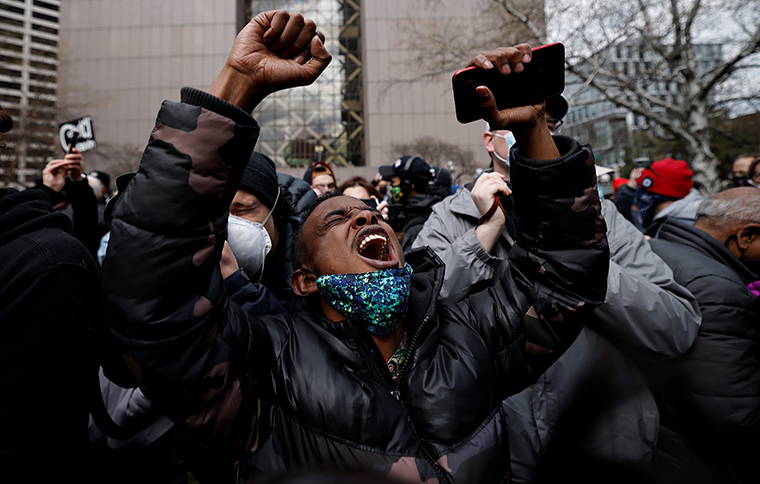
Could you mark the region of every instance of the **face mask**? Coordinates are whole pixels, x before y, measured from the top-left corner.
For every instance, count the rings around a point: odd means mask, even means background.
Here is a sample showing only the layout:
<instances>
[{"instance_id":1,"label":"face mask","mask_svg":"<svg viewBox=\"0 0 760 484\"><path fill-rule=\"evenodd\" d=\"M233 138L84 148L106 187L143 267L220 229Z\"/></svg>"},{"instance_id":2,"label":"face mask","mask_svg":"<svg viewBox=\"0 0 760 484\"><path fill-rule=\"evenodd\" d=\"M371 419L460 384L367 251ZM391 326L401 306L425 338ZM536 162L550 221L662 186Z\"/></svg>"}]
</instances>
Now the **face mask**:
<instances>
[{"instance_id":1,"label":"face mask","mask_svg":"<svg viewBox=\"0 0 760 484\"><path fill-rule=\"evenodd\" d=\"M508 146L508 153L506 159L502 157L497 153L495 148L493 153L496 158L503 162L506 166L510 166L509 155L509 151L511 151L512 146L517 142L514 136L511 131L504 135L498 134L494 132L493 136L501 138L505 140Z\"/></svg>"},{"instance_id":2,"label":"face mask","mask_svg":"<svg viewBox=\"0 0 760 484\"><path fill-rule=\"evenodd\" d=\"M273 213L273 208L262 223L249 221L233 215L228 216L228 235L227 240L239 266L249 277L253 277L256 273L260 273L259 282L261 281L266 257L272 248L272 242L265 225ZM279 189L273 206L276 206L279 198Z\"/></svg>"},{"instance_id":3,"label":"face mask","mask_svg":"<svg viewBox=\"0 0 760 484\"><path fill-rule=\"evenodd\" d=\"M317 289L324 300L344 316L365 325L370 332L379 335L385 335L394 331L407 312L410 290L411 266L407 264L402 268L383 269L367 273L319 275L305 268L300 269L317 276Z\"/></svg>"},{"instance_id":4,"label":"face mask","mask_svg":"<svg viewBox=\"0 0 760 484\"><path fill-rule=\"evenodd\" d=\"M748 185L748 180L749 182L748 176L744 175L745 176L734 176L733 178L733 182L735 187L743 187Z\"/></svg>"},{"instance_id":5,"label":"face mask","mask_svg":"<svg viewBox=\"0 0 760 484\"><path fill-rule=\"evenodd\" d=\"M401 186L392 186L390 189L390 193L392 201L396 203L402 203L404 196L403 190L402 190Z\"/></svg>"},{"instance_id":6,"label":"face mask","mask_svg":"<svg viewBox=\"0 0 760 484\"><path fill-rule=\"evenodd\" d=\"M740 260L744 266L751 271L755 275L760 277L760 260L756 260L745 258L744 255L745 250L739 248L740 252ZM724 245L728 250L731 239L737 240L737 235L733 234L728 237L724 243Z\"/></svg>"},{"instance_id":7,"label":"face mask","mask_svg":"<svg viewBox=\"0 0 760 484\"><path fill-rule=\"evenodd\" d=\"M640 187L636 190L636 204L640 214L643 227L647 228L653 221L655 213L655 208L661 203L670 199L668 197L658 194L650 192Z\"/></svg>"}]
</instances>

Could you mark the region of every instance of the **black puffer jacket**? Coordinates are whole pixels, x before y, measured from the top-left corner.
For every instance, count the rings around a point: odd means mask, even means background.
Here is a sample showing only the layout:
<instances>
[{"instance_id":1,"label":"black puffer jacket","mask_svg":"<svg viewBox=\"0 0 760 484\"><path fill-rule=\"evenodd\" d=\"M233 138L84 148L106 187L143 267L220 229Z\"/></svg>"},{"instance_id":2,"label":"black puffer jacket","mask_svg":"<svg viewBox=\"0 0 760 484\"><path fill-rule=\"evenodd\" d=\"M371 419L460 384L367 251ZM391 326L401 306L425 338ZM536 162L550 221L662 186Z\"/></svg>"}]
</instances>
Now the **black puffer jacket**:
<instances>
[{"instance_id":1,"label":"black puffer jacket","mask_svg":"<svg viewBox=\"0 0 760 484\"><path fill-rule=\"evenodd\" d=\"M409 338L409 357L396 384L369 333L349 320L334 322L322 317L317 301L299 300L291 314L251 317L225 297L218 264L226 230L227 209L259 130L249 115L202 92L184 89L182 104L164 103L138 173L115 205L110 247L103 268L109 322L143 391L172 417L212 443L233 449L243 462L241 481L301 468L368 468L410 482L500 483L509 474L509 454L502 400L530 383L567 348L581 329L578 316L604 301L609 253L594 183L593 155L572 141L561 145L562 159L545 161L517 158L512 176L537 187L522 197L525 218L542 217L541 226L531 223L514 251L513 268L495 286L456 305L437 301L444 271L440 260L428 251L417 251L406 259L414 268L409 310L403 324ZM153 208L166 206L183 207L171 213Z\"/></svg>"},{"instance_id":2,"label":"black puffer jacket","mask_svg":"<svg viewBox=\"0 0 760 484\"><path fill-rule=\"evenodd\" d=\"M275 253L271 259L266 261L264 273L261 283L281 302L290 301L293 297L291 286L291 276L294 270L292 266L291 248L296 231L303 223L303 212L318 197L307 182L282 173L277 173L277 179L280 190L280 197L274 211L275 223L279 232L279 241Z\"/></svg>"},{"instance_id":3,"label":"black puffer jacket","mask_svg":"<svg viewBox=\"0 0 760 484\"><path fill-rule=\"evenodd\" d=\"M657 445L663 452L660 459L673 474L671 482L760 482L756 461L760 451L760 319L754 297L746 285L758 279L722 244L704 231L678 221L666 221L658 227L651 247L673 270L676 280L695 295L702 313L702 322L696 341L689 351L672 365L657 367L659 404L662 416L661 442Z\"/></svg>"}]
</instances>

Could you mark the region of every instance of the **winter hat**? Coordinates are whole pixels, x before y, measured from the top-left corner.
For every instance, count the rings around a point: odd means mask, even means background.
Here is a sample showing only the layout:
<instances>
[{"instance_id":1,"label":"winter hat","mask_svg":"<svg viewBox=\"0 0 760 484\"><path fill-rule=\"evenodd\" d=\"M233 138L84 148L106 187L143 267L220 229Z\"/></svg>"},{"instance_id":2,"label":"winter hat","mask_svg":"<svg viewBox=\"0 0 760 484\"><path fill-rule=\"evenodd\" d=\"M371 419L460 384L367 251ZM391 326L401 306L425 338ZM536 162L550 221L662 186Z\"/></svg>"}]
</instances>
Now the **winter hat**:
<instances>
[{"instance_id":1,"label":"winter hat","mask_svg":"<svg viewBox=\"0 0 760 484\"><path fill-rule=\"evenodd\" d=\"M626 184L630 181L626 178L618 177L620 178L615 178L613 181L613 189L614 193L617 193L620 187Z\"/></svg>"},{"instance_id":2,"label":"winter hat","mask_svg":"<svg viewBox=\"0 0 760 484\"><path fill-rule=\"evenodd\" d=\"M424 159L416 156L406 155L396 160L393 165L388 165L380 166L378 170L384 180L390 180L393 175L397 176L402 180L412 183L418 191L423 191L432 177L431 168Z\"/></svg>"},{"instance_id":3,"label":"winter hat","mask_svg":"<svg viewBox=\"0 0 760 484\"><path fill-rule=\"evenodd\" d=\"M560 95L547 99L546 100L545 110L554 118L560 120L564 118L568 111L569 107L568 102L564 96L560 94Z\"/></svg>"},{"instance_id":4,"label":"winter hat","mask_svg":"<svg viewBox=\"0 0 760 484\"><path fill-rule=\"evenodd\" d=\"M91 171L88 175L96 178L101 181L104 186L109 194L111 193L110 186L110 176L108 173L100 171Z\"/></svg>"},{"instance_id":5,"label":"winter hat","mask_svg":"<svg viewBox=\"0 0 760 484\"><path fill-rule=\"evenodd\" d=\"M677 199L683 198L688 194L692 187L692 181L693 173L689 168L687 163L682 160L675 160L671 158L667 158L652 163L648 167L643 169L640 175L637 179L637 183L645 190L654 193Z\"/></svg>"},{"instance_id":6,"label":"winter hat","mask_svg":"<svg viewBox=\"0 0 760 484\"><path fill-rule=\"evenodd\" d=\"M279 190L275 165L273 161L267 156L261 153L253 151L243 175L239 188L256 196L263 204L272 209L276 201Z\"/></svg>"},{"instance_id":7,"label":"winter hat","mask_svg":"<svg viewBox=\"0 0 760 484\"><path fill-rule=\"evenodd\" d=\"M333 180L333 183L337 185L337 181L334 173L331 167L324 162L318 161L312 164L310 168L310 174L308 179L304 178L308 182L313 185L313 179L318 176L326 174L330 176Z\"/></svg>"}]
</instances>

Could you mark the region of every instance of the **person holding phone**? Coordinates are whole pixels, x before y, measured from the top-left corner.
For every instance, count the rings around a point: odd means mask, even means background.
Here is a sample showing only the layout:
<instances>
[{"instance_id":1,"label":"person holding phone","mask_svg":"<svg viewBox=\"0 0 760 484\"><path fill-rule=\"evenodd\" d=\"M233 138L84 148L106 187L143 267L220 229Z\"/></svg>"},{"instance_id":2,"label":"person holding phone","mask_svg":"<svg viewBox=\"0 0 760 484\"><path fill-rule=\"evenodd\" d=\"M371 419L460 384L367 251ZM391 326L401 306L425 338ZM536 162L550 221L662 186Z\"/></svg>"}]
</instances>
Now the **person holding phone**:
<instances>
[{"instance_id":1,"label":"person holding phone","mask_svg":"<svg viewBox=\"0 0 760 484\"><path fill-rule=\"evenodd\" d=\"M555 144L543 119L542 105L498 111L489 92L482 92L485 116L496 128L513 130L522 150L513 159L513 175L538 188L522 193L524 211L515 213L522 220L540 220L542 225L526 224L520 237L531 242L510 254L517 270L505 272L494 290L481 292L456 305L438 301L444 266L427 249L405 255L390 226L358 199L331 193L319 199L308 211L294 245L292 287L298 298L283 315L248 314L227 298L218 266L227 231L228 209L258 135L259 127L249 114L269 93L314 82L331 61L313 22L282 10L260 13L238 34L227 62L207 93L184 87L180 103L164 102L137 175L113 202L112 235L103 270L108 322L142 390L176 422L239 459L239 481L251 481L296 470L364 468L409 483L501 483L509 476L508 435L502 400L536 378L570 345L581 328L579 317L604 301L609 254L593 181L593 156L576 142ZM518 69L531 58L527 45L487 51L475 63ZM572 241L563 240L568 231L562 220L574 227ZM576 202L591 209L573 211Z\"/></svg>"},{"instance_id":2,"label":"person holding phone","mask_svg":"<svg viewBox=\"0 0 760 484\"><path fill-rule=\"evenodd\" d=\"M601 201L600 207L611 252L607 301L593 312L575 344L529 389L506 400L506 411L511 429L512 482L534 482L542 477L553 483L552 469L564 471L572 464L591 470L595 463L609 464L611 470L635 461L637 471L649 472L658 429L657 407L637 363L650 359L665 361L678 357L688 350L696 337L700 322L700 314L694 297L675 281L673 273L653 251L642 233L619 214L611 201ZM493 171L480 176L472 188L466 188L437 205L415 241L415 248L430 247L447 266L440 296L457 302L467 297L473 289L492 286L510 266L515 249L521 248L520 225L534 221L519 220L517 212L514 226L516 243L510 236L507 218L498 205L513 190L515 211L520 203L519 191L525 187L509 168L524 150L519 139L506 157L502 150L507 144L491 123L483 137L493 161ZM555 134L551 139L557 146L575 143L571 138ZM560 462L544 460L549 455L568 459ZM513 182L511 189L506 182L508 178ZM588 165L594 167L592 156Z\"/></svg>"},{"instance_id":3,"label":"person holding phone","mask_svg":"<svg viewBox=\"0 0 760 484\"><path fill-rule=\"evenodd\" d=\"M338 188L338 193L358 198L366 203L369 207L379 211L385 221L389 220L388 210L388 202L373 185L360 176L355 176L342 183Z\"/></svg>"}]
</instances>

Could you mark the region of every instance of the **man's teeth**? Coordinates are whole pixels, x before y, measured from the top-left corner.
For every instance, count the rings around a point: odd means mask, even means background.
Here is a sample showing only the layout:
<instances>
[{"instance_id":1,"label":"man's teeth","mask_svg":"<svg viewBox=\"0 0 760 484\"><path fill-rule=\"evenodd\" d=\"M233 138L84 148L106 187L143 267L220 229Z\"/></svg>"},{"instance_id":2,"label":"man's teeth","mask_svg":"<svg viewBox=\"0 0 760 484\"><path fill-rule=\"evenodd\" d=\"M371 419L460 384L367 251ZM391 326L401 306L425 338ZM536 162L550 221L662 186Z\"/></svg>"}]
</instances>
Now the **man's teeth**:
<instances>
[{"instance_id":1,"label":"man's teeth","mask_svg":"<svg viewBox=\"0 0 760 484\"><path fill-rule=\"evenodd\" d=\"M378 239L382 240L384 246L387 242L387 238L383 236L378 234L373 234L366 236L362 241L359 247L360 251L365 249L367 244L372 241Z\"/></svg>"}]
</instances>

